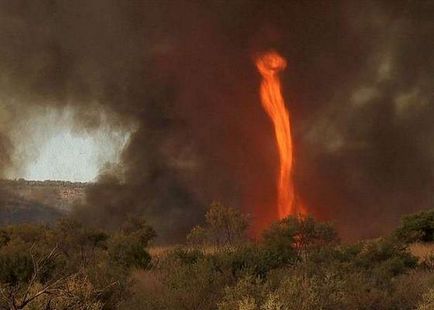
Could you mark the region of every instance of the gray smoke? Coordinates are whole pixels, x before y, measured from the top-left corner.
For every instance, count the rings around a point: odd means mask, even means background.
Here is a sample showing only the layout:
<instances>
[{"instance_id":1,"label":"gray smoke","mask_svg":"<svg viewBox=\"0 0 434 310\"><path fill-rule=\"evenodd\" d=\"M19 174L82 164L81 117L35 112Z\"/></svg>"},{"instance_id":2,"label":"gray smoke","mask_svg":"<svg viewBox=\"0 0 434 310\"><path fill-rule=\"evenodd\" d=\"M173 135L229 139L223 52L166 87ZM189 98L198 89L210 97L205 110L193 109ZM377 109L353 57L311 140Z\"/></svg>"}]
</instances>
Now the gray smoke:
<instances>
[{"instance_id":1,"label":"gray smoke","mask_svg":"<svg viewBox=\"0 0 434 310\"><path fill-rule=\"evenodd\" d=\"M252 62L254 54L270 48L276 49L288 59L288 68L283 74L284 92L292 115L296 153L296 184L302 198L316 216L334 220L347 238L370 236L390 230L402 214L433 206L434 164L433 126L434 14L433 1L245 1L185 1L57 0L35 1L0 1L0 97L19 111L12 117L18 119L36 106L75 110L77 127L90 131L102 125L101 111L112 117L110 124L129 127L133 123L137 128L122 156L122 165L100 176L100 181L89 190L87 204L78 210L79 215L95 224L115 226L129 213L145 213L163 237L179 236L200 219L206 205L213 200L240 207L258 217L270 217L266 207L275 201L274 180L277 158L271 124L260 106L257 91L260 79ZM0 169L16 164L11 156L13 146L20 141L8 141L10 126L0 126Z\"/></svg>"}]
</instances>

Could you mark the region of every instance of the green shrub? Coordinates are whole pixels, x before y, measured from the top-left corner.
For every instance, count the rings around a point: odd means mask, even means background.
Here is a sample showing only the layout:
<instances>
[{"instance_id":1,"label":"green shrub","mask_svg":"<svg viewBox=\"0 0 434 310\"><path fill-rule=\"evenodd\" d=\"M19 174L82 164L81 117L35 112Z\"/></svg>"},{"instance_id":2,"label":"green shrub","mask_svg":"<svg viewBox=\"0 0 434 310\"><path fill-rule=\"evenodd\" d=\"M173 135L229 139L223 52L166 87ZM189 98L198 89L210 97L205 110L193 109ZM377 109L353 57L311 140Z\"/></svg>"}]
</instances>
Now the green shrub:
<instances>
[{"instance_id":1,"label":"green shrub","mask_svg":"<svg viewBox=\"0 0 434 310\"><path fill-rule=\"evenodd\" d=\"M111 239L109 243L108 251L111 261L125 268L139 268L146 269L149 265L151 261L151 257L143 246L142 242L139 240L122 234L118 234Z\"/></svg>"},{"instance_id":2,"label":"green shrub","mask_svg":"<svg viewBox=\"0 0 434 310\"><path fill-rule=\"evenodd\" d=\"M224 295L218 303L218 310L229 310L238 309L253 310L260 309L261 305L263 305L267 299L268 295L270 294L269 289L264 281L259 278L255 277L251 275L246 275L239 280L233 287L226 287L224 291Z\"/></svg>"},{"instance_id":3,"label":"green shrub","mask_svg":"<svg viewBox=\"0 0 434 310\"><path fill-rule=\"evenodd\" d=\"M220 246L230 246L239 245L241 242L246 240L246 233L248 226L248 219L239 209L227 207L217 202L213 202L208 209L205 215L205 226L195 226L187 236L187 240L190 245L207 245L205 244Z\"/></svg>"},{"instance_id":4,"label":"green shrub","mask_svg":"<svg viewBox=\"0 0 434 310\"><path fill-rule=\"evenodd\" d=\"M220 251L213 256L213 259L219 268L228 272L235 278L245 274L253 274L257 276L264 276L272 267L267 259L266 253L259 247L255 245L248 245L246 246L237 248L236 250L232 250Z\"/></svg>"},{"instance_id":5,"label":"green shrub","mask_svg":"<svg viewBox=\"0 0 434 310\"><path fill-rule=\"evenodd\" d=\"M16 285L20 283L25 282L29 280L33 273L33 265L32 258L28 251L28 247L21 241L14 241L5 246L0 249L0 282L5 283L11 285Z\"/></svg>"},{"instance_id":6,"label":"green shrub","mask_svg":"<svg viewBox=\"0 0 434 310\"><path fill-rule=\"evenodd\" d=\"M346 280L341 274L334 271L329 271L322 275L316 275L309 277L305 277L302 275L296 273L283 279L276 292L279 300L290 309L338 309L343 307L344 303Z\"/></svg>"},{"instance_id":7,"label":"green shrub","mask_svg":"<svg viewBox=\"0 0 434 310\"><path fill-rule=\"evenodd\" d=\"M150 241L156 237L156 232L152 227L147 224L146 219L142 216L132 216L127 219L127 221L122 225L121 229L122 233L139 241L143 247L147 247Z\"/></svg>"},{"instance_id":8,"label":"green shrub","mask_svg":"<svg viewBox=\"0 0 434 310\"><path fill-rule=\"evenodd\" d=\"M417 265L417 258L412 255L407 249L405 245L400 242L393 239L383 239L379 239L363 243L361 250L354 258L353 263L357 266L373 270L380 277L388 278L402 273Z\"/></svg>"},{"instance_id":9,"label":"green shrub","mask_svg":"<svg viewBox=\"0 0 434 310\"><path fill-rule=\"evenodd\" d=\"M191 246L205 246L208 242L209 237L206 229L198 225L194 227L193 227L189 234L187 235L186 240L187 238L187 243Z\"/></svg>"},{"instance_id":10,"label":"green shrub","mask_svg":"<svg viewBox=\"0 0 434 310\"><path fill-rule=\"evenodd\" d=\"M304 218L296 217L288 217L274 224L267 230L263 233L263 245L267 250L269 254L276 263L280 265L289 264L293 263L295 260L305 258L313 251L317 249L338 244L338 239L336 231L330 223L325 223L317 222L311 217Z\"/></svg>"},{"instance_id":11,"label":"green shrub","mask_svg":"<svg viewBox=\"0 0 434 310\"><path fill-rule=\"evenodd\" d=\"M123 309L131 309L132 306L137 307L132 309L163 309L167 310L190 309L199 309L204 310L211 309L215 309L217 301L221 298L224 286L232 284L233 280L232 276L220 267L212 257L198 257L193 260L185 260L183 255L175 258L173 255L161 261L151 272L157 278L152 281L158 283L158 288L157 292L153 287L141 287L140 294L136 294L131 301L124 304Z\"/></svg>"},{"instance_id":12,"label":"green shrub","mask_svg":"<svg viewBox=\"0 0 434 310\"><path fill-rule=\"evenodd\" d=\"M430 242L434 241L434 209L428 210L406 216L401 220L401 224L398 228L395 233L397 237L401 240L405 242Z\"/></svg>"}]
</instances>

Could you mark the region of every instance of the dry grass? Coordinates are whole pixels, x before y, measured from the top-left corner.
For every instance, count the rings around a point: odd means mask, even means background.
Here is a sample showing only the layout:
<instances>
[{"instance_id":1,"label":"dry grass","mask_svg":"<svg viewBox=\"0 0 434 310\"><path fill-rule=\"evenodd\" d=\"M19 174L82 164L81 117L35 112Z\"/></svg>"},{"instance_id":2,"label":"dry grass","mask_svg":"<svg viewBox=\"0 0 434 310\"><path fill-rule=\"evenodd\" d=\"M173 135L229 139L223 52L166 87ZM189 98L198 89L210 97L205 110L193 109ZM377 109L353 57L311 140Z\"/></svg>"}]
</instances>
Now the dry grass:
<instances>
[{"instance_id":1,"label":"dry grass","mask_svg":"<svg viewBox=\"0 0 434 310\"><path fill-rule=\"evenodd\" d=\"M434 243L412 243L409 248L412 254L419 258L419 259L424 260L429 257L434 255Z\"/></svg>"},{"instance_id":2,"label":"dry grass","mask_svg":"<svg viewBox=\"0 0 434 310\"><path fill-rule=\"evenodd\" d=\"M181 247L182 249L187 250L195 250L193 249L199 250L203 253L206 254L210 254L208 255L214 254L219 251L226 250L234 250L234 248L230 247L225 247L207 246L191 247L187 246L175 245L170 245L166 246L152 246L148 248L148 251L152 258L156 259L165 257L167 254L176 249Z\"/></svg>"},{"instance_id":3,"label":"dry grass","mask_svg":"<svg viewBox=\"0 0 434 310\"><path fill-rule=\"evenodd\" d=\"M412 243L409 247L410 252L421 260L424 260L431 256L434 257L434 243ZM151 246L148 250L150 254L153 258L161 258L166 256L170 252L176 249L180 245L170 245L166 246ZM218 251L218 248L210 246L204 246L199 249L205 254L213 254ZM184 247L184 249L188 249L188 247Z\"/></svg>"},{"instance_id":4,"label":"dry grass","mask_svg":"<svg viewBox=\"0 0 434 310\"><path fill-rule=\"evenodd\" d=\"M161 282L161 278L159 272L154 270L151 271L137 270L132 273L131 278L134 282L133 290L151 292L158 293L163 290L163 285Z\"/></svg>"},{"instance_id":5,"label":"dry grass","mask_svg":"<svg viewBox=\"0 0 434 310\"><path fill-rule=\"evenodd\" d=\"M168 253L176 248L176 246L172 245L168 245L170 246L151 246L148 250L149 254L154 258L160 258L166 256L167 254Z\"/></svg>"}]
</instances>

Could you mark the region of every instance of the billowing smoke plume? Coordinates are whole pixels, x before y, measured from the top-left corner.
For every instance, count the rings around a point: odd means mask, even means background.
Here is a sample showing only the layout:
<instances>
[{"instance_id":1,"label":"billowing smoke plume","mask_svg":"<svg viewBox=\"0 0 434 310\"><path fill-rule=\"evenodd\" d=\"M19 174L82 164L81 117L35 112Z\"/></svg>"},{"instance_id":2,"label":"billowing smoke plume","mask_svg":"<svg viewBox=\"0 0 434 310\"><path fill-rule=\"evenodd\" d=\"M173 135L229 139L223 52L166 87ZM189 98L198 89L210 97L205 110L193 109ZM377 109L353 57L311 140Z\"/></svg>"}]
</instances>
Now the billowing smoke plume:
<instances>
[{"instance_id":1,"label":"billowing smoke plume","mask_svg":"<svg viewBox=\"0 0 434 310\"><path fill-rule=\"evenodd\" d=\"M274 179L278 159L274 143L272 127L259 102L258 89L260 78L252 62L254 54L270 48L278 50L289 62L283 77L284 92L292 115L296 148L296 185L307 207L317 216L334 220L340 229L350 237L373 235L390 228L403 213L433 206L434 170L433 76L434 68L434 14L432 1L321 2L317 1L186 1L58 0L36 1L13 0L0 2L0 96L4 113L8 113L9 125L0 125L0 171L17 164L11 156L15 141L10 141L10 130L22 116L32 112L34 106L61 109L74 109L77 129L91 131L100 126L104 115L111 115L110 126L136 128L122 156L122 164L101 175L99 182L89 190L87 204L77 211L82 218L97 224L115 226L129 213L145 213L163 236L177 235L198 221L205 206L214 199L241 208L255 216L264 216L263 207L275 202Z\"/></svg>"}]
</instances>

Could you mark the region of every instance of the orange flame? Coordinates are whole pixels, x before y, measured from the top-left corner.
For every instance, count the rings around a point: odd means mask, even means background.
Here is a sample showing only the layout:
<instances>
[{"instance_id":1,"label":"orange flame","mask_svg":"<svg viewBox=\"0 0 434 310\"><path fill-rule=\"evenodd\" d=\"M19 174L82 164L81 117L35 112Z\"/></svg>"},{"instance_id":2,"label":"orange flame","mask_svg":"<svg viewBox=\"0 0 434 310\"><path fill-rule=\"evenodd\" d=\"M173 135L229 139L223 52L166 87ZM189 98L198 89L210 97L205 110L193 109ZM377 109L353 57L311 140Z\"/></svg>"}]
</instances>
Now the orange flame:
<instances>
[{"instance_id":1,"label":"orange flame","mask_svg":"<svg viewBox=\"0 0 434 310\"><path fill-rule=\"evenodd\" d=\"M263 78L260 88L260 94L263 107L273 123L280 160L280 167L277 182L277 212L279 219L292 215L302 216L306 214L306 210L303 206L296 203L295 195L292 177L293 163L293 147L291 133L289 112L286 108L283 96L282 97L279 72L285 69L287 64L284 58L274 51L270 51L257 58L256 63L257 68Z\"/></svg>"}]
</instances>

